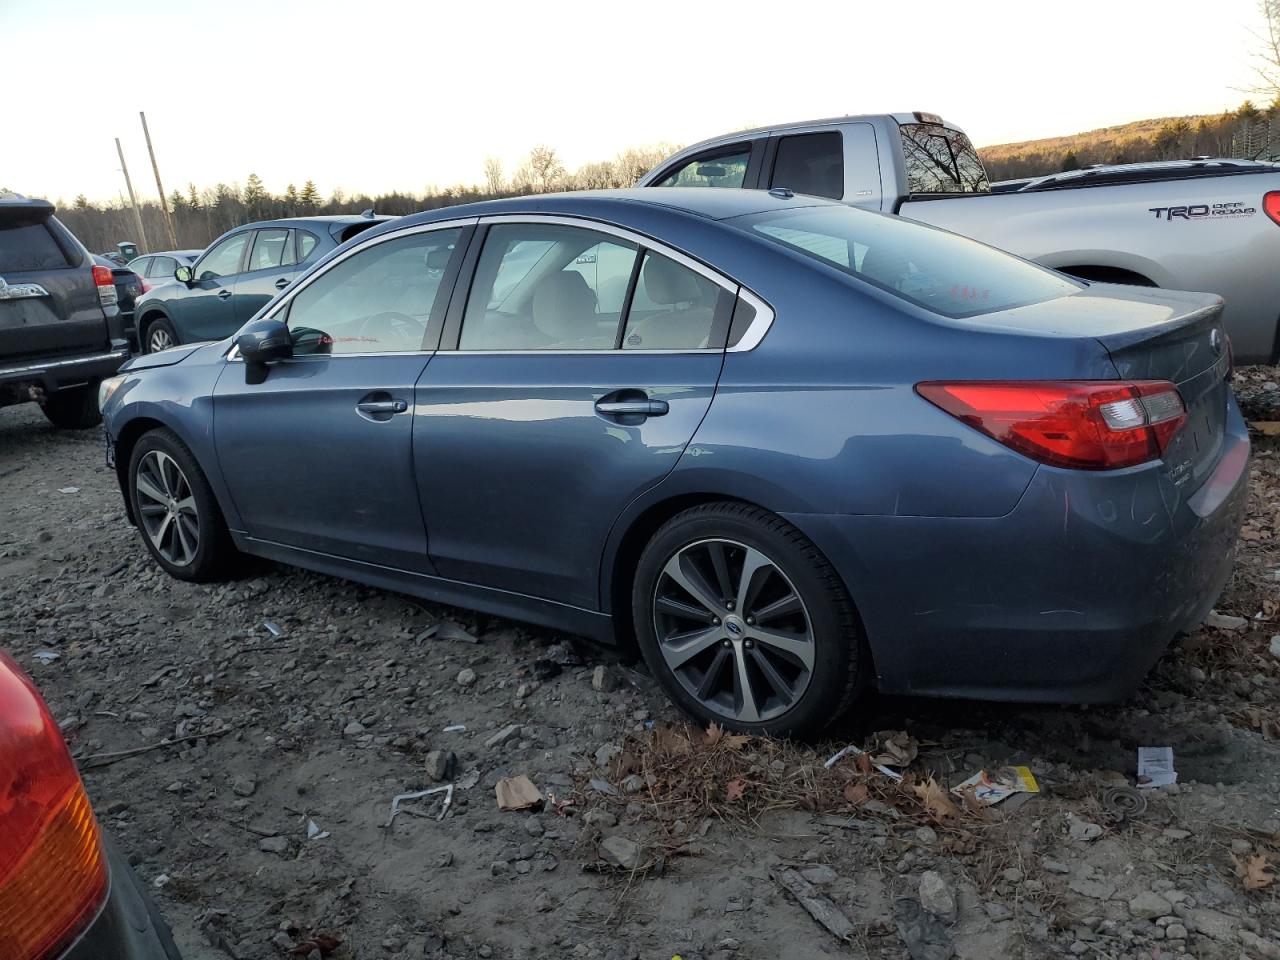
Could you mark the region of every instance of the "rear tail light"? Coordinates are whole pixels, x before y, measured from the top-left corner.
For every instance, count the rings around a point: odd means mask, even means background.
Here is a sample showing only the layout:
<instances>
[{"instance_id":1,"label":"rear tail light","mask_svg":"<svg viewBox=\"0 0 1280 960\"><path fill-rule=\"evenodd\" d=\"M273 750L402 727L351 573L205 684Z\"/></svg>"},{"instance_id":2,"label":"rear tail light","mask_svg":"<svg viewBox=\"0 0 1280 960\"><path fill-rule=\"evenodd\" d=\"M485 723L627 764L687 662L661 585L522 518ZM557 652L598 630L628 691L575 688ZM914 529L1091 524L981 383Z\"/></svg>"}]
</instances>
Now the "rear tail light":
<instances>
[{"instance_id":1,"label":"rear tail light","mask_svg":"<svg viewBox=\"0 0 1280 960\"><path fill-rule=\"evenodd\" d=\"M1267 216L1275 223L1280 224L1280 191L1272 191L1265 194L1263 198L1263 209Z\"/></svg>"},{"instance_id":2,"label":"rear tail light","mask_svg":"<svg viewBox=\"0 0 1280 960\"><path fill-rule=\"evenodd\" d=\"M107 871L98 829L81 781L57 725L33 685L8 656L0 652L0 956L7 960L53 960L90 925L105 899L108 887Z\"/></svg>"},{"instance_id":3,"label":"rear tail light","mask_svg":"<svg viewBox=\"0 0 1280 960\"><path fill-rule=\"evenodd\" d=\"M1185 406L1174 384L1166 381L1123 382L1099 381L1035 382L1012 381L1008 382L928 382L917 385L917 393L956 418L1026 456L1048 465L1085 470L1106 470L1130 466L1158 459L1186 418Z\"/></svg>"},{"instance_id":4,"label":"rear tail light","mask_svg":"<svg viewBox=\"0 0 1280 960\"><path fill-rule=\"evenodd\" d=\"M94 282L97 288L100 303L104 306L115 306L118 302L118 297L114 282L112 271L107 267L95 264L92 268Z\"/></svg>"},{"instance_id":5,"label":"rear tail light","mask_svg":"<svg viewBox=\"0 0 1280 960\"><path fill-rule=\"evenodd\" d=\"M141 293L146 293L153 289L153 286L149 284L146 280L140 280Z\"/></svg>"}]
</instances>

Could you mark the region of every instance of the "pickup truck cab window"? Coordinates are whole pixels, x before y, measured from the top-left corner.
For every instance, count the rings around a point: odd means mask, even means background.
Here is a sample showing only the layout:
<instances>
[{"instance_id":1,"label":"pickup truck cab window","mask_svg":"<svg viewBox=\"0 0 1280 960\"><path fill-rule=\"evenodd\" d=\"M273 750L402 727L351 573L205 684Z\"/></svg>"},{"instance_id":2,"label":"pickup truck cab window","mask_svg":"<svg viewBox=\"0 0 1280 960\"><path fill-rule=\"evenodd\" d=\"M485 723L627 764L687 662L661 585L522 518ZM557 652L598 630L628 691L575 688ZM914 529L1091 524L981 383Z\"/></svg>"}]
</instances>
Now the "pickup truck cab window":
<instances>
[{"instance_id":1,"label":"pickup truck cab window","mask_svg":"<svg viewBox=\"0 0 1280 960\"><path fill-rule=\"evenodd\" d=\"M961 193L985 192L991 189L985 169L968 136L961 131L930 123L901 124L901 137L908 181L908 192L914 194Z\"/></svg>"},{"instance_id":2,"label":"pickup truck cab window","mask_svg":"<svg viewBox=\"0 0 1280 960\"><path fill-rule=\"evenodd\" d=\"M688 161L666 175L655 185L665 187L715 187L740 188L744 187L751 150L750 143L744 143L707 153Z\"/></svg>"},{"instance_id":3,"label":"pickup truck cab window","mask_svg":"<svg viewBox=\"0 0 1280 960\"><path fill-rule=\"evenodd\" d=\"M833 131L789 135L778 139L770 187L784 187L798 193L841 200L844 193L844 146L841 131Z\"/></svg>"}]
</instances>

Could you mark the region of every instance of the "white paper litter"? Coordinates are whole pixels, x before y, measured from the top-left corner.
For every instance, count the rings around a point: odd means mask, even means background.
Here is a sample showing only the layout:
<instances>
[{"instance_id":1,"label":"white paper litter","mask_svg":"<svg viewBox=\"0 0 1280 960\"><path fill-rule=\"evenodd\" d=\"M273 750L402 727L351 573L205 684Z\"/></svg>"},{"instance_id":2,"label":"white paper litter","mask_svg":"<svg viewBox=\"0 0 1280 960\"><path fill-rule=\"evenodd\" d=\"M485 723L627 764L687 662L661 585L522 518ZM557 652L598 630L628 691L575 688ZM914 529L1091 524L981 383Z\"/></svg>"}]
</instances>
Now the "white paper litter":
<instances>
[{"instance_id":1,"label":"white paper litter","mask_svg":"<svg viewBox=\"0 0 1280 960\"><path fill-rule=\"evenodd\" d=\"M1174 756L1172 747L1138 747L1137 786L1141 788L1150 788L1170 785L1177 782L1177 774L1174 768Z\"/></svg>"}]
</instances>

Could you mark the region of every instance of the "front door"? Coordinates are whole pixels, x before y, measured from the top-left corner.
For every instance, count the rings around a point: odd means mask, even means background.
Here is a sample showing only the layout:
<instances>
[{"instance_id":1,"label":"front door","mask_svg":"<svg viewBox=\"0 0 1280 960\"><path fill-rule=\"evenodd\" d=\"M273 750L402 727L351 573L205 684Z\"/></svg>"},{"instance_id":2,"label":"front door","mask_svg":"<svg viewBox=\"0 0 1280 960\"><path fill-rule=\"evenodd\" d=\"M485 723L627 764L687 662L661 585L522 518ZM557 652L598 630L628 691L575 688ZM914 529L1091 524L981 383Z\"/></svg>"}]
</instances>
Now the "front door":
<instances>
[{"instance_id":1,"label":"front door","mask_svg":"<svg viewBox=\"0 0 1280 960\"><path fill-rule=\"evenodd\" d=\"M244 272L236 279L232 299L236 324L243 325L276 296L293 280L297 272L297 261L293 231L287 228L265 228L254 231L255 236Z\"/></svg>"},{"instance_id":2,"label":"front door","mask_svg":"<svg viewBox=\"0 0 1280 960\"><path fill-rule=\"evenodd\" d=\"M617 235L546 221L499 223L488 227L464 311L451 306L444 344L425 371L415 393L414 454L433 563L441 576L597 610L598 567L609 528L628 502L663 479L672 470L706 412L720 373L733 292L690 266Z\"/></svg>"},{"instance_id":3,"label":"front door","mask_svg":"<svg viewBox=\"0 0 1280 960\"><path fill-rule=\"evenodd\" d=\"M432 355L423 346L440 288L464 229L450 228L380 237L307 280L280 308L294 341L294 357L272 365L264 382L248 383L242 363L228 363L215 389L214 434L219 460L233 500L250 537L404 570L430 571L412 458L413 389Z\"/></svg>"},{"instance_id":4,"label":"front door","mask_svg":"<svg viewBox=\"0 0 1280 960\"><path fill-rule=\"evenodd\" d=\"M241 271L253 231L243 231L224 239L204 254L193 268L193 278L179 301L174 305L180 339L185 342L222 339L237 329L232 301L235 282Z\"/></svg>"}]
</instances>

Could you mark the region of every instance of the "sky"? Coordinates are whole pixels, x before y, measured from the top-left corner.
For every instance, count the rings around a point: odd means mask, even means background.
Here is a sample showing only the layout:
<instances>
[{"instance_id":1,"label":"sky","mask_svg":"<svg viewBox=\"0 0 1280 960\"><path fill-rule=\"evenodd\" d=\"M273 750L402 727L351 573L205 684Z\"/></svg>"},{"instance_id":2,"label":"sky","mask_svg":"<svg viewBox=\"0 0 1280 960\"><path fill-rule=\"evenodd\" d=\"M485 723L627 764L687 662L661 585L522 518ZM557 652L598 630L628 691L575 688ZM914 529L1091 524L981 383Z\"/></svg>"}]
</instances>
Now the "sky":
<instances>
[{"instance_id":1,"label":"sky","mask_svg":"<svg viewBox=\"0 0 1280 960\"><path fill-rule=\"evenodd\" d=\"M846 114L924 110L962 126L980 146L1071 133L1150 117L1215 112L1240 104L1251 82L1250 53L1261 25L1256 0L1042 0L789 2L541 2L401 0L205 0L129 0L0 0L0 85L6 104L0 131L0 186L49 198L115 200L125 190L113 138L120 137L136 191L149 198L156 193L137 112L145 109L166 189L239 182L255 171L273 193L312 178L321 191L423 193L428 187L482 182L484 159L496 155L510 174L533 144L553 145L569 169L637 144L688 143L744 127Z\"/></svg>"}]
</instances>

